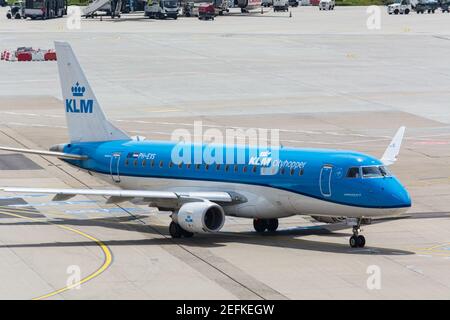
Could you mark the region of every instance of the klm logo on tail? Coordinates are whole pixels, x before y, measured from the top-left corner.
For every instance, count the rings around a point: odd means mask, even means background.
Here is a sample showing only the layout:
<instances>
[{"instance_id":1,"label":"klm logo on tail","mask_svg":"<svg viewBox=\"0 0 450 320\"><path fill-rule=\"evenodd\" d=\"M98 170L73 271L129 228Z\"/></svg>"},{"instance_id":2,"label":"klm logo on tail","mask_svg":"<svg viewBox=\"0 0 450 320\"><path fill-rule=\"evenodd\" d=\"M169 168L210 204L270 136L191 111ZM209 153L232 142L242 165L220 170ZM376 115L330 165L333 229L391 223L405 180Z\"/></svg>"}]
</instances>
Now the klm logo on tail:
<instances>
[{"instance_id":1,"label":"klm logo on tail","mask_svg":"<svg viewBox=\"0 0 450 320\"><path fill-rule=\"evenodd\" d=\"M84 99L82 98L85 92L85 88L84 86L80 86L78 82L71 88L71 89L73 97L75 98L71 99L67 99L65 100L66 106L66 112L71 113L92 113L93 111L93 100L91 99Z\"/></svg>"}]
</instances>

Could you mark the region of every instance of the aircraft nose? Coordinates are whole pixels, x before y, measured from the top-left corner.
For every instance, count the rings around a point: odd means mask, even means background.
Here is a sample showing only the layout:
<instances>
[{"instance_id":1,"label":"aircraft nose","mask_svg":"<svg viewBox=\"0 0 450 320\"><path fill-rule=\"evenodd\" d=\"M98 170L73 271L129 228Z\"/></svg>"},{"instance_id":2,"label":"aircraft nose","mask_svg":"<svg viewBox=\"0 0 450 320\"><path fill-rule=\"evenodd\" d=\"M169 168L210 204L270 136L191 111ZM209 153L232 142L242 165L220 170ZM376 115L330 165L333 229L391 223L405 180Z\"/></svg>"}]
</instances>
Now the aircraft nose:
<instances>
[{"instance_id":1,"label":"aircraft nose","mask_svg":"<svg viewBox=\"0 0 450 320\"><path fill-rule=\"evenodd\" d=\"M411 198L408 192L403 186L399 185L394 191L392 194L393 197L395 202L398 207L410 207L411 205Z\"/></svg>"}]
</instances>

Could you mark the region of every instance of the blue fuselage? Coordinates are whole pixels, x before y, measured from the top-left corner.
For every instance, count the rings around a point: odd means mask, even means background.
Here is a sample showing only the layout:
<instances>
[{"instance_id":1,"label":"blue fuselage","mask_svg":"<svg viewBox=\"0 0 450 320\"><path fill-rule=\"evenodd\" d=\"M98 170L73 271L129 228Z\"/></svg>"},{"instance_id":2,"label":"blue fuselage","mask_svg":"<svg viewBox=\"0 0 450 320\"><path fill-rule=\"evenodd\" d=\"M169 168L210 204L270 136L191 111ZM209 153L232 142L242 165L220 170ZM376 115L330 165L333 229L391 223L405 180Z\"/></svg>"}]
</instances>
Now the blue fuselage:
<instances>
[{"instance_id":1,"label":"blue fuselage","mask_svg":"<svg viewBox=\"0 0 450 320\"><path fill-rule=\"evenodd\" d=\"M412 206L409 194L396 177L389 173L379 160L367 155L350 151L322 149L303 149L287 148L260 150L242 146L205 146L193 145L182 152L174 152L178 146L173 142L141 141L111 141L109 142L75 143L64 146L64 152L83 155L87 155L89 159L84 161L70 160L66 161L83 169L112 176L112 181L119 181L121 177L133 177L173 179L175 184L178 179L235 183L262 186L281 190L333 203L364 208L406 208Z\"/></svg>"}]
</instances>

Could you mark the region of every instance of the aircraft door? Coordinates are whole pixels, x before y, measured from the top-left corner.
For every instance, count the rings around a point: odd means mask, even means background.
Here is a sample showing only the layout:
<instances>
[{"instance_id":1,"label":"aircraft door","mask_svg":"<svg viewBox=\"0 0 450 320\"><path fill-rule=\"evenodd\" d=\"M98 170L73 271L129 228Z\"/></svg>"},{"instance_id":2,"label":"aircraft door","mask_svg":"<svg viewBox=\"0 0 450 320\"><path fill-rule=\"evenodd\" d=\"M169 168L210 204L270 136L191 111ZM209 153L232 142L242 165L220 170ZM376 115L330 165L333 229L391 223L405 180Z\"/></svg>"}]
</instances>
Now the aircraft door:
<instances>
[{"instance_id":1,"label":"aircraft door","mask_svg":"<svg viewBox=\"0 0 450 320\"><path fill-rule=\"evenodd\" d=\"M119 170L120 160L121 154L118 152L111 154L110 163L110 171L111 177L114 182L119 183L120 181L120 174Z\"/></svg>"},{"instance_id":2,"label":"aircraft door","mask_svg":"<svg viewBox=\"0 0 450 320\"><path fill-rule=\"evenodd\" d=\"M331 178L333 167L330 165L324 165L321 170L320 175L320 179L319 183L320 189L321 194L325 197L330 197L331 195Z\"/></svg>"}]
</instances>

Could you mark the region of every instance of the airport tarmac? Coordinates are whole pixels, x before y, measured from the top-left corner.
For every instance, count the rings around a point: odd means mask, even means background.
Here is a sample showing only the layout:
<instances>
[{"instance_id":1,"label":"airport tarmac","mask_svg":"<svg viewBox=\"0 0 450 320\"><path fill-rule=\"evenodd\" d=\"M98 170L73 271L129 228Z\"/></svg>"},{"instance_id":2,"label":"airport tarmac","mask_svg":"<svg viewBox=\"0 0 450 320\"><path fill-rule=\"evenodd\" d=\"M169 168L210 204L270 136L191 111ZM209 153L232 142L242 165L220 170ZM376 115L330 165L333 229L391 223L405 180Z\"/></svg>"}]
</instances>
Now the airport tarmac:
<instances>
[{"instance_id":1,"label":"airport tarmac","mask_svg":"<svg viewBox=\"0 0 450 320\"><path fill-rule=\"evenodd\" d=\"M241 15L236 13L207 22L192 18L162 21L143 19L133 14L119 20L83 20L81 30L66 30L65 19L42 21L6 21L4 9L0 9L0 51L21 46L51 48L53 40L65 40L71 43L102 106L115 124L131 134L157 140L170 138L173 130L180 128L192 130L194 121L202 121L205 128L279 128L282 145L352 149L380 156L398 127L405 125L407 130L399 161L391 168L412 194L413 205L406 218L375 223L364 227L367 244L365 249L351 249L347 243L352 231L341 224L324 225L307 217L297 216L280 220L280 232L260 236L254 232L251 220L228 217L222 234L195 235L192 239L172 240L168 234L169 213L127 202L108 206L102 198L78 197L55 204L50 197L37 194L16 195L1 193L0 199L0 298L5 299L337 299L450 299L450 66L446 62L450 49L449 14L390 16L381 8L381 30L368 30L366 7L338 7L332 12L323 12L313 7L293 8L292 19L287 14ZM13 63L0 61L0 145L25 148L44 149L67 140L67 136L56 62ZM105 188L109 185L54 158L0 152L0 181L2 186ZM367 286L371 269L380 271L380 288Z\"/></svg>"}]
</instances>

